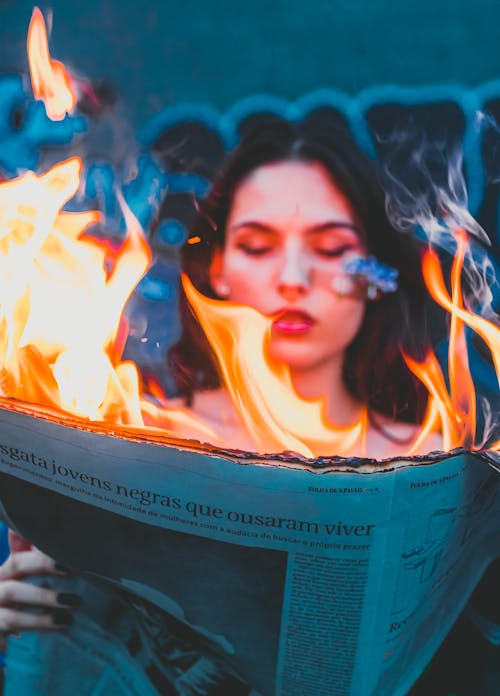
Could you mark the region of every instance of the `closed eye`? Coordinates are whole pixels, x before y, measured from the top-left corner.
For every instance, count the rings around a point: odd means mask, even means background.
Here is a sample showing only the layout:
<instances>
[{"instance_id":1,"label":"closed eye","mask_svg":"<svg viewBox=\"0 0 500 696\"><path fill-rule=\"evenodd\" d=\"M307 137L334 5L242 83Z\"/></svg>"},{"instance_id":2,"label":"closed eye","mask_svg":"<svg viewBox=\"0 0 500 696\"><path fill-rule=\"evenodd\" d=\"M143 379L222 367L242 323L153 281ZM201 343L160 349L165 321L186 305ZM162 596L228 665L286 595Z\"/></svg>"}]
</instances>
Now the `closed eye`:
<instances>
[{"instance_id":1,"label":"closed eye","mask_svg":"<svg viewBox=\"0 0 500 696\"><path fill-rule=\"evenodd\" d=\"M321 256L328 258L337 258L350 251L352 251L355 249L355 245L351 244L344 245L332 248L324 247L318 247L314 249L315 253Z\"/></svg>"},{"instance_id":2,"label":"closed eye","mask_svg":"<svg viewBox=\"0 0 500 696\"><path fill-rule=\"evenodd\" d=\"M269 246L251 246L241 243L236 246L245 253L252 256L261 256L271 251L273 247Z\"/></svg>"}]
</instances>

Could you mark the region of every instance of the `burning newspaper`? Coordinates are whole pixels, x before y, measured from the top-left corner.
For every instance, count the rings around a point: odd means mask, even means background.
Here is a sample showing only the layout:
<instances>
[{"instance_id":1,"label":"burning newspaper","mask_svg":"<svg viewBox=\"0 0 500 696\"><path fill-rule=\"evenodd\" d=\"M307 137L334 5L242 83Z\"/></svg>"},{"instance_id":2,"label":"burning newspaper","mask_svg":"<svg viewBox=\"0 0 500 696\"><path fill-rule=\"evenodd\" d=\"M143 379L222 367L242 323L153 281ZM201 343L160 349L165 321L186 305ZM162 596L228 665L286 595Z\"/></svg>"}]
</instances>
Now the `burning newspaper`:
<instances>
[{"instance_id":1,"label":"burning newspaper","mask_svg":"<svg viewBox=\"0 0 500 696\"><path fill-rule=\"evenodd\" d=\"M460 451L418 460L400 460L378 465L352 461L350 467L313 467L288 457L263 458L203 452L195 446L163 443L96 432L75 421L40 417L36 411L4 402L0 422L0 496L4 520L37 546L92 581L107 581L145 601L150 610L176 626L201 652L265 696L323 696L335 684L335 694L406 694L457 618L488 565L497 555L500 542L500 478L486 455ZM149 649L161 665L162 657L161 633L150 633Z\"/></svg>"},{"instance_id":2,"label":"burning newspaper","mask_svg":"<svg viewBox=\"0 0 500 696\"><path fill-rule=\"evenodd\" d=\"M152 259L136 219L122 203L129 235L119 248L107 246L84 233L100 217L95 211L68 213L62 208L78 189L82 161L72 157L39 176L30 172L0 185L1 302L0 309L0 504L4 521L42 550L97 585L108 583L143 615L142 627L152 661L162 670L167 659L162 630L168 626L210 662L264 696L381 695L406 693L440 645L500 547L498 441L484 450L477 437L476 395L468 364L465 328L475 331L490 350L497 377L500 373L500 328L463 304L460 273L471 241L464 230L455 229L456 249L449 293L437 255L430 249L424 257L424 274L431 296L450 313L449 374L445 377L433 352L421 364L407 357L407 364L429 390L429 408L420 432L399 458L378 462L364 458L339 458L364 443L366 417L346 428L335 428L321 417L321 404L300 398L263 350L266 319L251 309L242 322L240 307L201 296L185 278L184 289L224 369L226 385L240 416L256 442L255 453L235 452L209 425L183 408L171 408L159 392L153 400L142 394L137 366L122 359L125 328L122 319L124 305ZM40 26L41 14L35 11L29 45L38 47L41 65L31 71L36 96L45 100L53 119L73 109L71 78L50 58ZM443 434L442 452L411 458L432 431ZM228 357L237 341L240 360L232 365ZM252 326L242 338L238 333L242 325ZM328 446L337 456L324 456Z\"/></svg>"}]
</instances>

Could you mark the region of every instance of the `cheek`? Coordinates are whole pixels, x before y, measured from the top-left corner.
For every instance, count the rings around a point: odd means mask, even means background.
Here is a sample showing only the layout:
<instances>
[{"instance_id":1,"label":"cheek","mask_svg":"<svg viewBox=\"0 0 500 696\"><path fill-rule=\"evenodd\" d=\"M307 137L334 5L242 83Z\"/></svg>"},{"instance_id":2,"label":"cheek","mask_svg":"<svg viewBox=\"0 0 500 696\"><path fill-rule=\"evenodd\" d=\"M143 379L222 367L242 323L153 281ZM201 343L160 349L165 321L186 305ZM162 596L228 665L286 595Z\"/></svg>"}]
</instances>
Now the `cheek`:
<instances>
[{"instance_id":1,"label":"cheek","mask_svg":"<svg viewBox=\"0 0 500 696\"><path fill-rule=\"evenodd\" d=\"M349 335L348 346L354 340L361 329L364 319L366 308L365 303L358 302L349 314L350 320L348 327L349 331Z\"/></svg>"},{"instance_id":2,"label":"cheek","mask_svg":"<svg viewBox=\"0 0 500 696\"><path fill-rule=\"evenodd\" d=\"M230 289L230 294L228 299L235 302L248 305L258 309L264 309L269 298L272 269L269 265L261 260L259 263L253 263L246 257L242 259L233 257L224 265L224 277Z\"/></svg>"},{"instance_id":3,"label":"cheek","mask_svg":"<svg viewBox=\"0 0 500 696\"><path fill-rule=\"evenodd\" d=\"M366 307L366 303L363 301L346 297L344 298L338 298L326 308L323 314L323 323L324 331L330 336L330 340L338 346L340 345L347 347L352 342L359 332L363 323Z\"/></svg>"}]
</instances>

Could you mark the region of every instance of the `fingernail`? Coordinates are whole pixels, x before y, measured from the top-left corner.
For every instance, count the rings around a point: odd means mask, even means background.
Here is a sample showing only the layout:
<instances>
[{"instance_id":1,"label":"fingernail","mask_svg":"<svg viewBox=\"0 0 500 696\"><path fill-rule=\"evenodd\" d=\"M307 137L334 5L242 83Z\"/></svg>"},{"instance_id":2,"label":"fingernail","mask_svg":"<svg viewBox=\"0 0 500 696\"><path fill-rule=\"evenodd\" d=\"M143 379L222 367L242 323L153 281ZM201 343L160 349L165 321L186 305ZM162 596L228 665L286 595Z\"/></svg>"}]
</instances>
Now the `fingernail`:
<instances>
[{"instance_id":1,"label":"fingernail","mask_svg":"<svg viewBox=\"0 0 500 696\"><path fill-rule=\"evenodd\" d=\"M71 613L66 610L57 610L52 613L53 624L57 626L70 626L73 622L73 617Z\"/></svg>"},{"instance_id":2,"label":"fingernail","mask_svg":"<svg viewBox=\"0 0 500 696\"><path fill-rule=\"evenodd\" d=\"M68 606L75 607L81 604L82 600L78 594L62 592L57 594L56 599L59 604L67 605Z\"/></svg>"},{"instance_id":3,"label":"fingernail","mask_svg":"<svg viewBox=\"0 0 500 696\"><path fill-rule=\"evenodd\" d=\"M70 574L72 574L72 572L68 567L64 565L59 563L55 563L55 570L61 573Z\"/></svg>"}]
</instances>

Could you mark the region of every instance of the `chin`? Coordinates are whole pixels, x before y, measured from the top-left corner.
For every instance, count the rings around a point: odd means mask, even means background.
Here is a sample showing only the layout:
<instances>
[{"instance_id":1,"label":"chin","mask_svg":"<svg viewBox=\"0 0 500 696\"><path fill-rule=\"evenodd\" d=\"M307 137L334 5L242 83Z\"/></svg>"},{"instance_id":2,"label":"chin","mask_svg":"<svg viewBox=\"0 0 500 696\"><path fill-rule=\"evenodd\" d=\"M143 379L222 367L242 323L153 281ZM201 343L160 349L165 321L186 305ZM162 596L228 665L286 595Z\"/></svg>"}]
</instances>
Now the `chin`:
<instances>
[{"instance_id":1,"label":"chin","mask_svg":"<svg viewBox=\"0 0 500 696\"><path fill-rule=\"evenodd\" d=\"M314 350L311 346L303 343L292 345L288 344L284 345L281 341L279 345L271 345L270 350L270 354L273 359L279 362L286 364L290 369L303 371L304 370L314 369L318 365L327 361L329 356Z\"/></svg>"}]
</instances>

